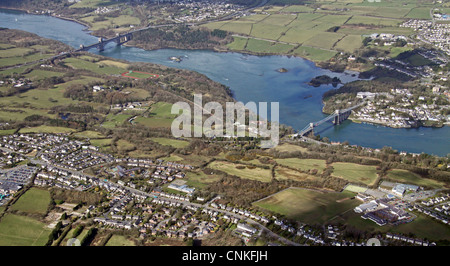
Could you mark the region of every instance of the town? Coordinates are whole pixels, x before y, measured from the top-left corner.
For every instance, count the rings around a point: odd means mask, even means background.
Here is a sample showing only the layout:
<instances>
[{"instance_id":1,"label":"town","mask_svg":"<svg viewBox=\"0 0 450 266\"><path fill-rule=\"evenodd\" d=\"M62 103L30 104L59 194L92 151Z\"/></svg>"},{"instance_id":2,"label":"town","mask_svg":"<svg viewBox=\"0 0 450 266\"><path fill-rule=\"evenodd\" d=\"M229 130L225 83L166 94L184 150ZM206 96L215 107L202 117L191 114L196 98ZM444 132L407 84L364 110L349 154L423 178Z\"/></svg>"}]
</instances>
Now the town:
<instances>
[{"instance_id":1,"label":"town","mask_svg":"<svg viewBox=\"0 0 450 266\"><path fill-rule=\"evenodd\" d=\"M96 148L88 143L71 139L65 134L17 134L1 137L0 148L6 161L1 174L0 184L1 204L5 204L25 186L30 185L45 188L54 187L65 190L83 191L95 193L107 193L108 200L96 206L90 204L80 216L92 220L99 228L111 228L127 230L138 230L141 238L152 237L162 237L184 239L188 238L199 239L213 233L224 224L234 224L235 234L247 242L258 237L263 232L274 236L288 245L311 245L356 246L365 245L365 241L355 242L346 240L339 232L339 227L330 225L323 230L305 224L293 225L281 218L274 215L263 215L244 208L216 203L220 198L220 194L213 198L205 198L195 195L195 189L187 186L183 180L187 172L195 170L194 166L160 160L128 158L115 158L110 155L98 152ZM362 214L362 219L370 219L378 225L409 223L414 220L415 215L409 214L407 210L417 210L448 225L449 213L449 194L443 194L438 190L424 190L419 186L382 181L378 189L370 189L354 184L347 185L344 190L357 193L356 199L364 202L353 210ZM401 241L416 245L436 245L422 239L413 239L388 233L380 237L386 242ZM94 175L83 173L88 169L92 169Z\"/></svg>"}]
</instances>

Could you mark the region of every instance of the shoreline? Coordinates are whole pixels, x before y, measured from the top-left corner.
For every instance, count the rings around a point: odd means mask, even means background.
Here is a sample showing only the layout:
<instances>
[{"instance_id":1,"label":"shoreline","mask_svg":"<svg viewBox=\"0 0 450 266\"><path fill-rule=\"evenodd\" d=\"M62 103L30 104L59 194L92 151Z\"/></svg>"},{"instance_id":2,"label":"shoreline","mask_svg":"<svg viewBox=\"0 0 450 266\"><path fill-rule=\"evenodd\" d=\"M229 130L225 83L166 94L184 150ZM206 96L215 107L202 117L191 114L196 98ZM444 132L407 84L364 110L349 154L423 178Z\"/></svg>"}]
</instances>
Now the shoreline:
<instances>
[{"instance_id":1,"label":"shoreline","mask_svg":"<svg viewBox=\"0 0 450 266\"><path fill-rule=\"evenodd\" d=\"M323 69L330 71L334 73L344 73L348 71L360 73L360 71L355 69L349 68L346 67L344 71L340 72L334 71L332 69L321 66L319 64L327 62L328 61L319 61L321 62L314 61L302 56L293 54L266 53L248 51L236 50L232 50L227 47L221 48L215 47L211 49L210 48L200 49L183 48L171 47L161 47L153 49L146 49L138 45L128 45L125 42L124 46L133 47L145 50L146 51L151 51L163 49L173 49L198 50L205 50L212 51L220 53L239 53L244 55L261 56L285 56L289 58L292 57L299 58L311 62L315 67ZM53 14L36 14L27 9L15 8L7 8L0 6L0 9L17 11L21 11L31 15L45 15L64 20L73 22L81 25L87 28L83 31L89 32L89 34L95 37L106 37L94 35L90 24L87 23L74 18L67 17L52 13ZM201 26L203 23L199 25L196 26Z\"/></svg>"}]
</instances>

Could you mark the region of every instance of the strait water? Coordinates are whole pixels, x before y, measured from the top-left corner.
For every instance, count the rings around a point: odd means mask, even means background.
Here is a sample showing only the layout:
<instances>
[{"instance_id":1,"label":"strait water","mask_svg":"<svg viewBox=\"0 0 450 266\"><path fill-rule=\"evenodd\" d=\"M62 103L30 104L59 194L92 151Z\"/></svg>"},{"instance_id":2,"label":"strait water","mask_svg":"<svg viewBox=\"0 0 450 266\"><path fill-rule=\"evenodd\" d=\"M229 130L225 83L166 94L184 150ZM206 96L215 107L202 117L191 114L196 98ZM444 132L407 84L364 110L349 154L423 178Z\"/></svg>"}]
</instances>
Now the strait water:
<instances>
[{"instance_id":1,"label":"strait water","mask_svg":"<svg viewBox=\"0 0 450 266\"><path fill-rule=\"evenodd\" d=\"M221 53L205 50L194 50L164 49L149 51L131 47L117 47L111 43L101 55L133 62L147 62L196 71L205 75L213 80L230 87L234 94L234 98L245 103L250 102L279 102L279 112L280 122L299 130L306 126L310 122L317 121L326 116L321 112L322 108L321 95L332 87L331 85L315 88L306 84L315 76L326 74L339 77L344 83L357 79L352 73L335 73L316 67L312 62L300 58L284 56L256 56L237 53ZM368 124L358 124L346 120L342 125L334 126L330 123L320 127L315 131L322 136L327 137L333 141L348 141L352 144L375 148L390 146L397 150L418 153L424 152L441 156L446 156L450 151L450 127L436 128L396 129ZM22 12L0 9L0 27L18 29L34 33L46 38L57 40L76 48L82 44L87 45L97 42L97 38L89 34L85 27L77 23L48 16L27 14ZM173 62L167 58L173 56L182 57L182 62ZM278 68L286 68L288 73L278 73ZM98 53L94 48L91 52Z\"/></svg>"}]
</instances>

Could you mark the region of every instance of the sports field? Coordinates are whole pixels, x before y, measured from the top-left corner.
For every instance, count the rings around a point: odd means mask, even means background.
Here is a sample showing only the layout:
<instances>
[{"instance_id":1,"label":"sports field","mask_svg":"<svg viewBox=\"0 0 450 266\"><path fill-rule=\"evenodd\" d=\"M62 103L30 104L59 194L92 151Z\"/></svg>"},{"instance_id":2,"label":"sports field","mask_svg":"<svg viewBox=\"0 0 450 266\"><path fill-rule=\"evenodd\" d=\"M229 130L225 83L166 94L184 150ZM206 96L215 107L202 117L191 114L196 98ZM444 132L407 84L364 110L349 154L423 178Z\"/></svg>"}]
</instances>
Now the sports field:
<instances>
[{"instance_id":1,"label":"sports field","mask_svg":"<svg viewBox=\"0 0 450 266\"><path fill-rule=\"evenodd\" d=\"M47 243L49 235L51 231L45 224L38 221L30 217L17 215L13 214L7 214L0 220L0 246L43 246Z\"/></svg>"},{"instance_id":2,"label":"sports field","mask_svg":"<svg viewBox=\"0 0 450 266\"><path fill-rule=\"evenodd\" d=\"M30 190L26 191L26 193L21 196L10 208L10 210L14 210L22 212L32 213L45 214L47 210L48 206L50 202L50 194L48 190L41 189L37 188L31 188Z\"/></svg>"},{"instance_id":3,"label":"sports field","mask_svg":"<svg viewBox=\"0 0 450 266\"><path fill-rule=\"evenodd\" d=\"M288 218L297 220L309 224L321 224L333 218L338 215L354 208L359 205L358 201L350 199L355 193L345 191L341 193L334 192L328 193L304 189L294 188L289 188L260 201L255 202L254 205L273 212L284 215Z\"/></svg>"},{"instance_id":4,"label":"sports field","mask_svg":"<svg viewBox=\"0 0 450 266\"><path fill-rule=\"evenodd\" d=\"M135 246L135 243L131 240L130 240L125 236L117 235L113 235L108 241L106 245L107 246Z\"/></svg>"}]
</instances>

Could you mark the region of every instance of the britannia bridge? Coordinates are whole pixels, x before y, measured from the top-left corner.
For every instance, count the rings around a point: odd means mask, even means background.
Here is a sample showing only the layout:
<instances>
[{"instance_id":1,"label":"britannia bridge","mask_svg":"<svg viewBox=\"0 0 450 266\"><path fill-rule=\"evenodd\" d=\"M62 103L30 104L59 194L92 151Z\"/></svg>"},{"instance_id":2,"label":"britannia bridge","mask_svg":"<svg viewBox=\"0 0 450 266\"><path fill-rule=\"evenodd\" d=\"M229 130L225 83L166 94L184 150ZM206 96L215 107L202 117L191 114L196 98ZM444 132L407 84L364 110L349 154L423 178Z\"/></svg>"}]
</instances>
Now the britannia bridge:
<instances>
[{"instance_id":1,"label":"britannia bridge","mask_svg":"<svg viewBox=\"0 0 450 266\"><path fill-rule=\"evenodd\" d=\"M99 38L98 43L93 44L88 46L80 45L80 48L75 52L83 51L87 51L93 48L97 48L100 51L104 51L105 46L110 42L114 42L119 46L131 40L132 39L132 35L131 33L127 33L125 34L119 34L115 37L108 39Z\"/></svg>"},{"instance_id":2,"label":"britannia bridge","mask_svg":"<svg viewBox=\"0 0 450 266\"><path fill-rule=\"evenodd\" d=\"M310 123L298 133L293 136L298 137L302 137L309 134L314 132L314 128L319 126L324 123L328 121L332 121L334 125L338 125L340 124L350 116L352 110L359 107L365 103L365 101L362 102L354 106L341 110L337 110L327 117L319 121Z\"/></svg>"}]
</instances>

